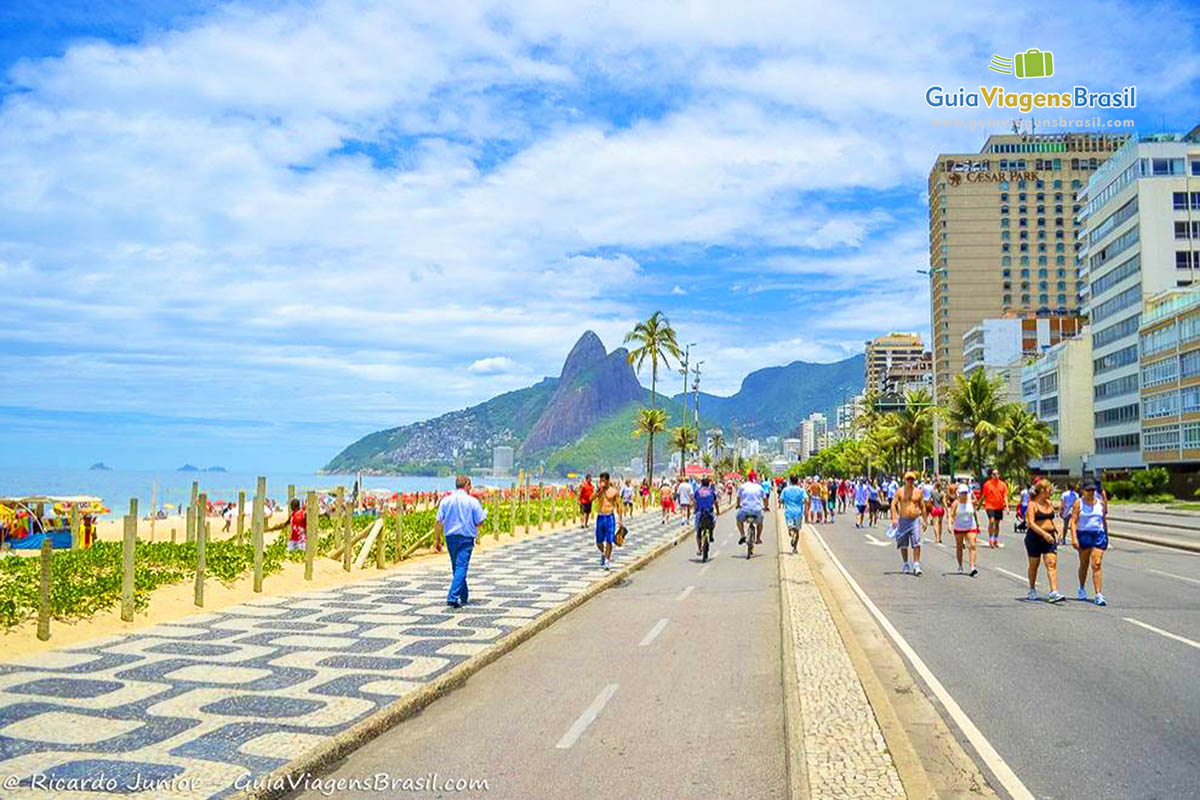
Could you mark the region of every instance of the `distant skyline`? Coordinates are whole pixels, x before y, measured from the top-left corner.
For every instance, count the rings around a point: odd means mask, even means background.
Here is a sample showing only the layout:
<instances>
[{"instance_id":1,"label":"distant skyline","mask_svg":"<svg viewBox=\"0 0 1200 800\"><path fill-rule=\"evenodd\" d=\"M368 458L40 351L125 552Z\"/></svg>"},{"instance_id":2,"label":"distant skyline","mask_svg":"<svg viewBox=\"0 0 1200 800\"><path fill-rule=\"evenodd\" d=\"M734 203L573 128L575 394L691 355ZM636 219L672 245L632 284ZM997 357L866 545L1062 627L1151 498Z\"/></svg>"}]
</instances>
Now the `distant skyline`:
<instances>
[{"instance_id":1,"label":"distant skyline","mask_svg":"<svg viewBox=\"0 0 1200 800\"><path fill-rule=\"evenodd\" d=\"M588 327L615 349L634 322L661 308L704 363L704 391L729 395L750 370L797 361L833 361L861 351L865 339L889 330L928 331L926 183L936 153L978 150L986 133L931 124L937 119L1010 116L978 109L932 109L924 100L929 85L1037 87L987 70L988 58L1037 46L1055 52L1055 83L1114 90L1136 83L1139 107L1098 116L1135 119L1139 132L1188 130L1200 120L1200 20L1194 3L1018 4L847 4L595 3L244 2L138 2L7 3L0 14L0 280L13 289L0 330L0 465L85 466L99 460L132 469L219 464L234 469L315 469L365 432L432 417L558 373L566 348Z\"/></svg>"}]
</instances>

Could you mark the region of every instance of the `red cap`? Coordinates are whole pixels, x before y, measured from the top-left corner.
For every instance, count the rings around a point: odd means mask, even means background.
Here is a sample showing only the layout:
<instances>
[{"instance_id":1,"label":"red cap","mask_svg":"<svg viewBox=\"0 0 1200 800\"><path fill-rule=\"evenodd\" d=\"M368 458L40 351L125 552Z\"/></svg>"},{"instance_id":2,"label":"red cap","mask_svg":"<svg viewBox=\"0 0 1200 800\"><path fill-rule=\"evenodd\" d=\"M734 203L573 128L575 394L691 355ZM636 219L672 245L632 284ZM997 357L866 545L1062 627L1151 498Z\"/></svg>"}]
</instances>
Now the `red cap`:
<instances>
[{"instance_id":1,"label":"red cap","mask_svg":"<svg viewBox=\"0 0 1200 800\"><path fill-rule=\"evenodd\" d=\"M755 480L757 476L755 471L751 470L748 474L748 480L752 480L751 481Z\"/></svg>"}]
</instances>

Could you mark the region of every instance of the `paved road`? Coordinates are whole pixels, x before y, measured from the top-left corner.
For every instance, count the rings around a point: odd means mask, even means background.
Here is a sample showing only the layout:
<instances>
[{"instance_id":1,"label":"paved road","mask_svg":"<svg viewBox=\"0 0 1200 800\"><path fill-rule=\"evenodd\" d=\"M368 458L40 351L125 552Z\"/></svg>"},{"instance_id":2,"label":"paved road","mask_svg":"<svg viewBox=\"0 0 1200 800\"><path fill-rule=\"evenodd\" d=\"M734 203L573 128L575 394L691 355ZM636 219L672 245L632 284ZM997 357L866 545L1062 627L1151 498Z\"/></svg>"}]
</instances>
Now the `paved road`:
<instances>
[{"instance_id":1,"label":"paved road","mask_svg":"<svg viewBox=\"0 0 1200 800\"><path fill-rule=\"evenodd\" d=\"M359 779L376 774L488 779L487 793L453 793L454 797L520 798L663 797L784 797L786 788L778 581L774 522L768 514L764 543L748 563L729 515L719 521L716 557L702 567L689 543L681 544L620 586L607 591L477 674L462 688L351 755L327 780ZM375 797L379 794L349 791L338 796Z\"/></svg>"},{"instance_id":2,"label":"paved road","mask_svg":"<svg viewBox=\"0 0 1200 800\"><path fill-rule=\"evenodd\" d=\"M1106 609L1072 600L1058 605L1025 601L1026 556L1020 538L1010 533L1002 537L1007 546L998 551L980 548L981 575L974 579L956 574L951 535L944 537L948 547L926 546L922 578L901 575L899 557L879 526L873 531L856 531L849 517L841 517L836 525L818 527L834 554L915 650L1034 795L1041 800L1080 798L1200 798L1200 621L1200 556L1127 541L1114 541L1105 560ZM1074 597L1077 555L1068 548L1063 554L1062 591Z\"/></svg>"}]
</instances>

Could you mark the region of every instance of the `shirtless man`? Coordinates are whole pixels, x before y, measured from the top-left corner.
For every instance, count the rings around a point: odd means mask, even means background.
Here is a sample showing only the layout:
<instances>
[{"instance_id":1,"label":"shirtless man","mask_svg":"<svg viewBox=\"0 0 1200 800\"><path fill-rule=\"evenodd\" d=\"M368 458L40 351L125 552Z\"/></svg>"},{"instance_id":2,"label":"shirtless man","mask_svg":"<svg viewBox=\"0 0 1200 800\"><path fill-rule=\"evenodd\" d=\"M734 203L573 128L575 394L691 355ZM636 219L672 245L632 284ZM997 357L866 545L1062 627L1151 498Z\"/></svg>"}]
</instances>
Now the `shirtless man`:
<instances>
[{"instance_id":1,"label":"shirtless man","mask_svg":"<svg viewBox=\"0 0 1200 800\"><path fill-rule=\"evenodd\" d=\"M611 569L612 548L615 541L617 528L623 521L620 490L610 482L609 472L602 472L599 477L599 484L596 491L597 511L595 522L595 535L596 545L601 553L601 568Z\"/></svg>"},{"instance_id":2,"label":"shirtless man","mask_svg":"<svg viewBox=\"0 0 1200 800\"><path fill-rule=\"evenodd\" d=\"M920 564L921 548L921 520L928 513L922 491L916 484L916 474L910 471L904 474L904 483L894 494L890 508L892 525L897 529L896 543L902 557L902 574L923 575ZM908 558L910 546L913 551L913 561L910 565Z\"/></svg>"}]
</instances>

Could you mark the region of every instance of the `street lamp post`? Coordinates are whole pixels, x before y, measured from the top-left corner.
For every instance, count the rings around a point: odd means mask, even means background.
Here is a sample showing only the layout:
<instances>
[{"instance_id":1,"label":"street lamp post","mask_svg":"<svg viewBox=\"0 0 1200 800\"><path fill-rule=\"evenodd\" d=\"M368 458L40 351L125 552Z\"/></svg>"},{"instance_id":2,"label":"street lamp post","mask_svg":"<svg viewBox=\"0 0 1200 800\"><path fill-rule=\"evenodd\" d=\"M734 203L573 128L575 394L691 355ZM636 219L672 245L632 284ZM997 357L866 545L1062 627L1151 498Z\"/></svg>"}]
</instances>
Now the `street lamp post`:
<instances>
[{"instance_id":1,"label":"street lamp post","mask_svg":"<svg viewBox=\"0 0 1200 800\"><path fill-rule=\"evenodd\" d=\"M938 387L935 374L934 376L932 396L934 409L933 410L932 430L933 446L933 470L935 478L940 474L940 430L938 408ZM932 288L931 290L931 327L930 331L932 340L931 345L936 358L937 337L936 326L932 305ZM939 273L946 274L947 269L939 267L932 267L928 270L916 269L918 273L928 275L931 285L935 275Z\"/></svg>"}]
</instances>

